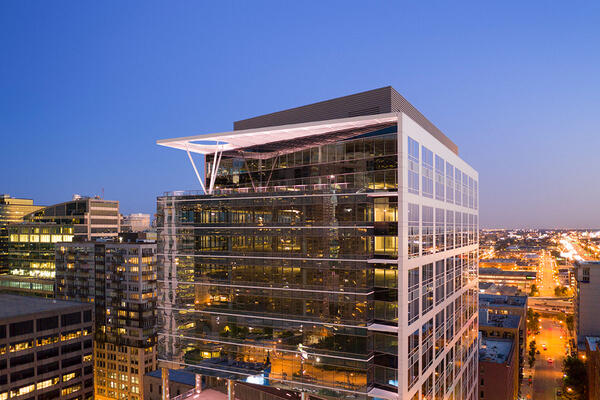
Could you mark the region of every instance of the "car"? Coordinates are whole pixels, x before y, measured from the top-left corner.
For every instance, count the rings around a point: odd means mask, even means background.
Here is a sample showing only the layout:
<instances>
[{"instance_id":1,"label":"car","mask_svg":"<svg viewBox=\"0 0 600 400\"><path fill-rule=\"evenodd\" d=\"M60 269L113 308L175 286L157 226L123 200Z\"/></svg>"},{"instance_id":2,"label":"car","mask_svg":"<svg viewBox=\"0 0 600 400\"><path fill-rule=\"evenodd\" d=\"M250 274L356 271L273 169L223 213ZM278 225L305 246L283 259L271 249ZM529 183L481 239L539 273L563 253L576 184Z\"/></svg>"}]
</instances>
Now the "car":
<instances>
[{"instance_id":1,"label":"car","mask_svg":"<svg viewBox=\"0 0 600 400\"><path fill-rule=\"evenodd\" d=\"M548 364L552 364L554 360L552 358L548 358L547 360Z\"/></svg>"}]
</instances>

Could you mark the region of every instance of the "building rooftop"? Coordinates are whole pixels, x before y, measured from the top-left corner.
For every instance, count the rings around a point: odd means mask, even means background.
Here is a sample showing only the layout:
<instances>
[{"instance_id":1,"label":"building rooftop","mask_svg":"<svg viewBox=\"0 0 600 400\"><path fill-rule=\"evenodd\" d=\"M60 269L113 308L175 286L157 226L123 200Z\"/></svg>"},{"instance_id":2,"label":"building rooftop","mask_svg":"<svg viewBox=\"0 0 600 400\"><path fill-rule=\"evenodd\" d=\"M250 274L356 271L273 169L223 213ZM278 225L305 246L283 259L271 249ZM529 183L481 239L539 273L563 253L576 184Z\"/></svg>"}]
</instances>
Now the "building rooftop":
<instances>
[{"instance_id":1,"label":"building rooftop","mask_svg":"<svg viewBox=\"0 0 600 400\"><path fill-rule=\"evenodd\" d=\"M184 369L169 369L169 380L175 382L188 385L194 387L196 383L195 382L195 373L191 372ZM145 374L149 376L157 378L162 379L162 369L158 369Z\"/></svg>"},{"instance_id":2,"label":"building rooftop","mask_svg":"<svg viewBox=\"0 0 600 400\"><path fill-rule=\"evenodd\" d=\"M479 282L479 292L483 294L506 295L512 296L516 295L521 291L515 286L495 283L489 282Z\"/></svg>"},{"instance_id":3,"label":"building rooftop","mask_svg":"<svg viewBox=\"0 0 600 400\"><path fill-rule=\"evenodd\" d=\"M480 307L487 305L494 306L516 307L521 308L525 307L527 303L527 296L513 296L503 295L485 294L479 293L479 299Z\"/></svg>"},{"instance_id":4,"label":"building rooftop","mask_svg":"<svg viewBox=\"0 0 600 400\"><path fill-rule=\"evenodd\" d=\"M496 275L505 276L526 277L531 277L535 278L537 275L537 271L515 270L504 270L497 268L479 268L479 275Z\"/></svg>"},{"instance_id":5,"label":"building rooftop","mask_svg":"<svg viewBox=\"0 0 600 400\"><path fill-rule=\"evenodd\" d=\"M515 329L519 327L521 318L519 315L503 314L489 314L486 309L479 309L479 323L480 327L493 327L510 328Z\"/></svg>"},{"instance_id":6,"label":"building rooftop","mask_svg":"<svg viewBox=\"0 0 600 400\"><path fill-rule=\"evenodd\" d=\"M589 348L592 351L596 351L600 350L600 337L594 337L588 336L585 338Z\"/></svg>"},{"instance_id":7,"label":"building rooftop","mask_svg":"<svg viewBox=\"0 0 600 400\"><path fill-rule=\"evenodd\" d=\"M480 260L480 263L493 263L512 264L517 263L519 260L515 258L494 258L492 259L486 259Z\"/></svg>"},{"instance_id":8,"label":"building rooftop","mask_svg":"<svg viewBox=\"0 0 600 400\"><path fill-rule=\"evenodd\" d=\"M0 303L2 306L0 309L0 319L3 319L18 316L23 316L36 313L50 311L58 311L62 309L68 309L76 306L80 306L88 303L81 303L72 301L56 300L41 298L42 297L27 296L4 294L0 294Z\"/></svg>"},{"instance_id":9,"label":"building rooftop","mask_svg":"<svg viewBox=\"0 0 600 400\"><path fill-rule=\"evenodd\" d=\"M479 362L507 363L511 354L513 346L513 341L509 339L483 337L481 340L481 344L479 352Z\"/></svg>"},{"instance_id":10,"label":"building rooftop","mask_svg":"<svg viewBox=\"0 0 600 400\"><path fill-rule=\"evenodd\" d=\"M343 139L344 133L351 131L354 136L357 130L376 127L382 128L396 124L398 119L398 113L404 113L424 128L434 137L456 154L458 154L458 147L392 87L381 88L328 100L235 122L233 131L159 140L156 144L201 154L213 154L267 145L276 146L278 151L291 147L284 142L294 141L299 142L309 140L314 147L314 141L325 135L333 135L332 141ZM245 155L251 155L254 150ZM301 146L300 142L295 146Z\"/></svg>"}]
</instances>

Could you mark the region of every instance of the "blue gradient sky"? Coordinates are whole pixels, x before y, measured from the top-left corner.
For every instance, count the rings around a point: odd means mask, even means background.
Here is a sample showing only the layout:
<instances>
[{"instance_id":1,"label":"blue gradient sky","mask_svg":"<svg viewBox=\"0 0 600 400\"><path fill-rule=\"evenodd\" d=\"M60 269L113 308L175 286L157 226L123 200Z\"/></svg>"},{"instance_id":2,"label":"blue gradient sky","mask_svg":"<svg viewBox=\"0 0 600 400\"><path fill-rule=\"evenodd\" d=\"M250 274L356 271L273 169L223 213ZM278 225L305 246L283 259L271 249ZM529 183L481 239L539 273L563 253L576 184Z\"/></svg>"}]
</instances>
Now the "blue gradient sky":
<instances>
[{"instance_id":1,"label":"blue gradient sky","mask_svg":"<svg viewBox=\"0 0 600 400\"><path fill-rule=\"evenodd\" d=\"M99 194L104 187L105 198L121 200L122 212L155 212L155 196L167 190L196 189L198 185L185 153L156 146L156 139L230 130L235 120L391 84L459 145L461 156L480 172L481 222L483 227L600 227L600 156L600 2L503 1L499 2L312 2L164 2L0 1L0 193L34 198L37 203L49 204L69 199L73 193Z\"/></svg>"}]
</instances>

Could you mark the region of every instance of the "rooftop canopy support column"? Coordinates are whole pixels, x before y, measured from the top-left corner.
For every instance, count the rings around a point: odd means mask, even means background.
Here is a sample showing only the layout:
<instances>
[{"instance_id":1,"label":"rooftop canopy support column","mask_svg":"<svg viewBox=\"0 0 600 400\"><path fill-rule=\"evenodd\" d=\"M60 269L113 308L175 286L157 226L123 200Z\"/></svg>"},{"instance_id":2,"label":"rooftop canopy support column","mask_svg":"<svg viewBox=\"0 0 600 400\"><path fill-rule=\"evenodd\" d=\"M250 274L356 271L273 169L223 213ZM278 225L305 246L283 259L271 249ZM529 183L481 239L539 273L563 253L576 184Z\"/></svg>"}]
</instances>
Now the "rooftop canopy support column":
<instances>
[{"instance_id":1,"label":"rooftop canopy support column","mask_svg":"<svg viewBox=\"0 0 600 400\"><path fill-rule=\"evenodd\" d=\"M186 147L186 151L190 161L196 174L198 180L201 186L204 193L206 193L206 189L204 185L204 183L200 176L196 166L194 162L190 152L187 146Z\"/></svg>"},{"instance_id":2,"label":"rooftop canopy support column","mask_svg":"<svg viewBox=\"0 0 600 400\"><path fill-rule=\"evenodd\" d=\"M212 194L214 187L215 182L223 151L220 147L220 143L218 141L217 144L217 150L214 154L213 167L212 165L210 181L208 192L208 194Z\"/></svg>"}]
</instances>

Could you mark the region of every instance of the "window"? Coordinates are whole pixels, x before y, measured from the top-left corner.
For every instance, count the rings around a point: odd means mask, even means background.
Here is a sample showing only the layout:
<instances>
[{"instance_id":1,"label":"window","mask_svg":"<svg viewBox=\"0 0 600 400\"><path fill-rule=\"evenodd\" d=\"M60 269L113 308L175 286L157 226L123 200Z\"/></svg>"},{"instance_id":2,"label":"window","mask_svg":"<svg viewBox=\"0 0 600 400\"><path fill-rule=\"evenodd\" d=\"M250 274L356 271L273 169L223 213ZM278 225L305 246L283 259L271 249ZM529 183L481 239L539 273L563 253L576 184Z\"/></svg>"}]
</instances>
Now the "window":
<instances>
[{"instance_id":1,"label":"window","mask_svg":"<svg viewBox=\"0 0 600 400\"><path fill-rule=\"evenodd\" d=\"M446 250L450 250L454 248L454 211L448 210L446 212Z\"/></svg>"},{"instance_id":2,"label":"window","mask_svg":"<svg viewBox=\"0 0 600 400\"><path fill-rule=\"evenodd\" d=\"M435 252L441 252L445 250L445 209L436 208L435 213Z\"/></svg>"},{"instance_id":3,"label":"window","mask_svg":"<svg viewBox=\"0 0 600 400\"><path fill-rule=\"evenodd\" d=\"M423 255L430 254L434 252L433 243L433 207L423 206L422 209L422 237Z\"/></svg>"},{"instance_id":4,"label":"window","mask_svg":"<svg viewBox=\"0 0 600 400\"><path fill-rule=\"evenodd\" d=\"M19 322L10 324L10 336L13 337L33 333L33 320L29 320L27 321Z\"/></svg>"},{"instance_id":5,"label":"window","mask_svg":"<svg viewBox=\"0 0 600 400\"><path fill-rule=\"evenodd\" d=\"M55 329L58 328L58 316L54 316L50 317L37 319L37 324L36 322L37 330L38 332L51 329Z\"/></svg>"},{"instance_id":6,"label":"window","mask_svg":"<svg viewBox=\"0 0 600 400\"><path fill-rule=\"evenodd\" d=\"M435 158L435 198L438 200L445 201L445 162L440 156L436 155Z\"/></svg>"},{"instance_id":7,"label":"window","mask_svg":"<svg viewBox=\"0 0 600 400\"><path fill-rule=\"evenodd\" d=\"M419 316L419 268L414 268L409 270L408 279L408 300L409 304L408 311L408 322L409 324L417 320Z\"/></svg>"},{"instance_id":8,"label":"window","mask_svg":"<svg viewBox=\"0 0 600 400\"><path fill-rule=\"evenodd\" d=\"M468 201L468 178L467 174L463 172L462 175L462 204L465 208L469 206Z\"/></svg>"},{"instance_id":9,"label":"window","mask_svg":"<svg viewBox=\"0 0 600 400\"><path fill-rule=\"evenodd\" d=\"M456 167L454 171L455 173L455 194L454 198L455 204L460 205L461 205L462 197L461 191L462 185L461 181L462 179L462 175L461 171L457 168Z\"/></svg>"},{"instance_id":10,"label":"window","mask_svg":"<svg viewBox=\"0 0 600 400\"><path fill-rule=\"evenodd\" d=\"M408 257L413 258L418 257L420 253L420 241L419 222L420 224L419 215L419 205L410 203L408 205Z\"/></svg>"},{"instance_id":11,"label":"window","mask_svg":"<svg viewBox=\"0 0 600 400\"><path fill-rule=\"evenodd\" d=\"M432 364L433 360L433 318L424 323L421 329L422 345L422 366L423 372Z\"/></svg>"},{"instance_id":12,"label":"window","mask_svg":"<svg viewBox=\"0 0 600 400\"><path fill-rule=\"evenodd\" d=\"M445 296L445 260L438 260L435 264L435 304L438 305L444 300Z\"/></svg>"},{"instance_id":13,"label":"window","mask_svg":"<svg viewBox=\"0 0 600 400\"><path fill-rule=\"evenodd\" d=\"M418 381L419 375L419 330L415 330L408 338L408 384L410 388Z\"/></svg>"},{"instance_id":14,"label":"window","mask_svg":"<svg viewBox=\"0 0 600 400\"><path fill-rule=\"evenodd\" d=\"M433 265L434 264L430 263L422 266L422 310L423 316L433 308Z\"/></svg>"},{"instance_id":15,"label":"window","mask_svg":"<svg viewBox=\"0 0 600 400\"><path fill-rule=\"evenodd\" d=\"M76 324L80 324L81 322L81 315L80 311L75 313L65 314L61 316L61 324L63 327Z\"/></svg>"},{"instance_id":16,"label":"window","mask_svg":"<svg viewBox=\"0 0 600 400\"><path fill-rule=\"evenodd\" d=\"M409 137L408 138L408 190L410 193L419 194L419 145L416 141Z\"/></svg>"},{"instance_id":17,"label":"window","mask_svg":"<svg viewBox=\"0 0 600 400\"><path fill-rule=\"evenodd\" d=\"M582 283L589 283L590 281L590 268L583 268L582 271Z\"/></svg>"},{"instance_id":18,"label":"window","mask_svg":"<svg viewBox=\"0 0 600 400\"><path fill-rule=\"evenodd\" d=\"M437 357L443 352L445 345L445 320L444 311L443 309L435 315L435 356Z\"/></svg>"},{"instance_id":19,"label":"window","mask_svg":"<svg viewBox=\"0 0 600 400\"><path fill-rule=\"evenodd\" d=\"M423 196L433 198L433 154L430 150L423 146L421 147L422 151L421 153L422 157L422 192Z\"/></svg>"}]
</instances>

